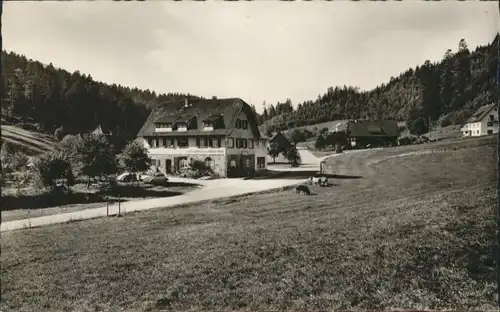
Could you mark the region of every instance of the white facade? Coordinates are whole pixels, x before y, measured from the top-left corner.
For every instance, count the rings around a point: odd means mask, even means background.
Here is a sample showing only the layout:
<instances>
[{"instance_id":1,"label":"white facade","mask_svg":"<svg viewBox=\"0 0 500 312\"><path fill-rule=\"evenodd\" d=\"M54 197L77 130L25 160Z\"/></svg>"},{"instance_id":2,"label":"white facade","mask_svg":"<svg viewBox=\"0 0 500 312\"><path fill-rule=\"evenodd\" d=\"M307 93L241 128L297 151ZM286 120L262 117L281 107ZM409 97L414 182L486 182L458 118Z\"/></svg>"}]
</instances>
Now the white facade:
<instances>
[{"instance_id":1,"label":"white facade","mask_svg":"<svg viewBox=\"0 0 500 312\"><path fill-rule=\"evenodd\" d=\"M201 142L201 147L197 147L197 140L196 136L185 137L188 143L188 147L178 147L177 139L173 143L171 138L158 137L152 140L152 147L147 140L143 138L143 145L147 148L149 157L153 160L157 167L170 171L166 168L172 168L173 171L183 166L193 159L204 160L210 159L210 162L219 174L223 176L227 175L228 168L232 165L231 162L238 162L238 167L243 163L248 167L253 167L255 171L265 170L267 167L267 138L255 138L248 121L246 114L242 111L236 119L240 119L239 127L235 127L227 137L214 138L213 142L209 142L214 147L206 147L204 140L207 136L197 136ZM155 132L168 132L163 128L156 128ZM172 133L186 131L186 129L179 128ZM208 132L211 128L207 128L202 129Z\"/></svg>"},{"instance_id":2,"label":"white facade","mask_svg":"<svg viewBox=\"0 0 500 312\"><path fill-rule=\"evenodd\" d=\"M499 133L499 127L498 110L497 106L493 106L482 118L482 119L471 122L466 123L461 129L462 135L465 136L481 136L495 134Z\"/></svg>"}]
</instances>

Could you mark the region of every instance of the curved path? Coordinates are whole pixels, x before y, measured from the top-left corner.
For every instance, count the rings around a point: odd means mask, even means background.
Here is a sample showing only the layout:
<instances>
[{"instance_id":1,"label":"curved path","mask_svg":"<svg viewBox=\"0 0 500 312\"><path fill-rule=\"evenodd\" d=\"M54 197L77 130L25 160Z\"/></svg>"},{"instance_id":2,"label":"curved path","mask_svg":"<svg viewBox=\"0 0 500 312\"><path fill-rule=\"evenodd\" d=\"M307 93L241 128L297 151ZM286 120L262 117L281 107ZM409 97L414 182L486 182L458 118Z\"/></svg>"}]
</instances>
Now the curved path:
<instances>
[{"instance_id":1,"label":"curved path","mask_svg":"<svg viewBox=\"0 0 500 312\"><path fill-rule=\"evenodd\" d=\"M121 203L120 208L120 213L122 214L130 212L169 207L234 196L245 195L263 191L272 190L301 183L297 180L274 179L262 180L224 179L200 181L201 180L179 179L172 178L172 181L199 183L202 187L182 195L172 197L141 200ZM12 221L0 223L0 232L35 227L66 222L107 216L107 209L105 205L101 207L66 213ZM109 205L109 214L114 215L118 214L118 204Z\"/></svg>"},{"instance_id":2,"label":"curved path","mask_svg":"<svg viewBox=\"0 0 500 312\"><path fill-rule=\"evenodd\" d=\"M304 181L300 180L280 179L254 180L232 179L206 180L196 180L177 178L172 178L172 181L195 183L199 183L202 187L182 195L172 197L141 200L121 203L120 208L120 213L122 214L130 212L169 207L235 196L245 195L295 185ZM319 158L315 156L308 150L299 150L302 161L302 166L297 168L275 169L276 170L285 170L289 171L310 170L316 167L319 171L320 162L332 157L339 157L339 162L335 161L335 173L342 175L353 175L357 174L362 176L367 174L366 154L361 152L373 153L376 150L369 150L351 151L340 154L334 154ZM1 232L67 222L71 221L103 217L107 215L107 208L104 204L102 207L88 209L72 212L18 220L1 223L0 228ZM109 215L116 215L119 209L117 204L109 205ZM363 154L361 158L359 154Z\"/></svg>"}]
</instances>

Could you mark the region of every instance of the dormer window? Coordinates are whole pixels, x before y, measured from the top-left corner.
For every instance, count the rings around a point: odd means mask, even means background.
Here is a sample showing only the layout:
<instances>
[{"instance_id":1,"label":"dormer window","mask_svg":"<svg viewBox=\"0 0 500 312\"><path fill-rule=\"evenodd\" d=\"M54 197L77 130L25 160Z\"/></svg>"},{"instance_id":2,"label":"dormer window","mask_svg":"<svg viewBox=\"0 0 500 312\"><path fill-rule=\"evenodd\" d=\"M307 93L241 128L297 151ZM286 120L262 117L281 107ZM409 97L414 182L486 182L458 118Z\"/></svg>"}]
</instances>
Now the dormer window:
<instances>
[{"instance_id":1,"label":"dormer window","mask_svg":"<svg viewBox=\"0 0 500 312\"><path fill-rule=\"evenodd\" d=\"M214 125L212 121L205 121L203 124L203 130L206 131L212 131L214 129Z\"/></svg>"},{"instance_id":2,"label":"dormer window","mask_svg":"<svg viewBox=\"0 0 500 312\"><path fill-rule=\"evenodd\" d=\"M242 121L241 119L237 119L236 122L235 126L236 126L237 129L240 129L242 126Z\"/></svg>"},{"instance_id":3,"label":"dormer window","mask_svg":"<svg viewBox=\"0 0 500 312\"><path fill-rule=\"evenodd\" d=\"M182 131L187 131L187 123L181 122L183 123L177 123L177 131L181 132Z\"/></svg>"},{"instance_id":4,"label":"dormer window","mask_svg":"<svg viewBox=\"0 0 500 312\"><path fill-rule=\"evenodd\" d=\"M160 122L155 124L155 132L171 132L172 130L172 123L164 123Z\"/></svg>"}]
</instances>

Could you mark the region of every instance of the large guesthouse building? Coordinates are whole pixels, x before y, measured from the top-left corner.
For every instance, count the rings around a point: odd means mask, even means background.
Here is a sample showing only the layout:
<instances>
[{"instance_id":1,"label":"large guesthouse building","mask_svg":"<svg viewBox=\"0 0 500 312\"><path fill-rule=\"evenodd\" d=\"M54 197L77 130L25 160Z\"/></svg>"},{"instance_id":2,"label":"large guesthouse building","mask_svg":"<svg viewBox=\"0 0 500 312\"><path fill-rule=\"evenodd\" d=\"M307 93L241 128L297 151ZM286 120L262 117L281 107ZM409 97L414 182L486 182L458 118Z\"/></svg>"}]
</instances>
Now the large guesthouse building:
<instances>
[{"instance_id":1,"label":"large guesthouse building","mask_svg":"<svg viewBox=\"0 0 500 312\"><path fill-rule=\"evenodd\" d=\"M221 177L232 177L249 176L256 172L267 168L267 140L260 135L255 114L249 105L239 98L221 99L213 98L197 100L161 104L154 109L139 132L138 137L142 139L152 161L152 165L166 174L175 174L195 160L202 161Z\"/></svg>"}]
</instances>

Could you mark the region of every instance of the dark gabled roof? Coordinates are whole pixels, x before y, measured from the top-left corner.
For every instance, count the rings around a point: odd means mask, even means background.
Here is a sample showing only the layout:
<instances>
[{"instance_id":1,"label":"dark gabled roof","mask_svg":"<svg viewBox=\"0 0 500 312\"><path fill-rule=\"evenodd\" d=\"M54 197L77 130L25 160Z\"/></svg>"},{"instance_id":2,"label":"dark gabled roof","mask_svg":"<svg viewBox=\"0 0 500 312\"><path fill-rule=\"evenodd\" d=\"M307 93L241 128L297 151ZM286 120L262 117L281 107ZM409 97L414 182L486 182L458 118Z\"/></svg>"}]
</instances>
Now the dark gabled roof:
<instances>
[{"instance_id":1,"label":"dark gabled roof","mask_svg":"<svg viewBox=\"0 0 500 312\"><path fill-rule=\"evenodd\" d=\"M381 136L395 137L399 136L398 125L397 121L393 120L382 120L380 121L359 121L357 122L353 121L349 121L348 126L349 135L352 137L358 137Z\"/></svg>"},{"instance_id":2,"label":"dark gabled roof","mask_svg":"<svg viewBox=\"0 0 500 312\"><path fill-rule=\"evenodd\" d=\"M168 123L166 124L172 123L177 120L177 116L165 116L155 121L154 123Z\"/></svg>"},{"instance_id":3,"label":"dark gabled roof","mask_svg":"<svg viewBox=\"0 0 500 312\"><path fill-rule=\"evenodd\" d=\"M205 121L212 122L216 121L221 118L222 118L222 115L220 114L212 114L210 115L209 115L202 120L204 123Z\"/></svg>"},{"instance_id":4,"label":"dark gabled roof","mask_svg":"<svg viewBox=\"0 0 500 312\"><path fill-rule=\"evenodd\" d=\"M479 108L467 121L467 123L472 123L481 121L481 120L497 105L493 103L493 104L484 105Z\"/></svg>"},{"instance_id":5,"label":"dark gabled roof","mask_svg":"<svg viewBox=\"0 0 500 312\"><path fill-rule=\"evenodd\" d=\"M192 120L192 119L196 117L196 115L192 114L183 114L176 119L174 123L187 123Z\"/></svg>"},{"instance_id":6,"label":"dark gabled roof","mask_svg":"<svg viewBox=\"0 0 500 312\"><path fill-rule=\"evenodd\" d=\"M138 133L137 137L156 136L175 136L198 135L230 135L235 126L236 119L239 113L243 111L249 117L249 124L256 137L260 137L260 133L257 126L257 120L250 106L242 100L238 98L229 98L227 99L204 99L191 101L189 107L184 107L184 101L178 102L163 103L155 107ZM190 130L183 132L154 133L154 123L160 120L167 119L173 119L176 121L185 116L193 116L197 117L197 129ZM203 120L213 115L222 115L225 129L215 129L212 131L203 131Z\"/></svg>"}]
</instances>

